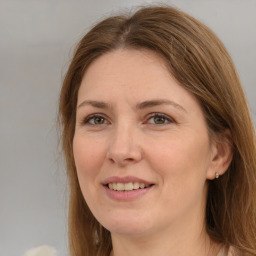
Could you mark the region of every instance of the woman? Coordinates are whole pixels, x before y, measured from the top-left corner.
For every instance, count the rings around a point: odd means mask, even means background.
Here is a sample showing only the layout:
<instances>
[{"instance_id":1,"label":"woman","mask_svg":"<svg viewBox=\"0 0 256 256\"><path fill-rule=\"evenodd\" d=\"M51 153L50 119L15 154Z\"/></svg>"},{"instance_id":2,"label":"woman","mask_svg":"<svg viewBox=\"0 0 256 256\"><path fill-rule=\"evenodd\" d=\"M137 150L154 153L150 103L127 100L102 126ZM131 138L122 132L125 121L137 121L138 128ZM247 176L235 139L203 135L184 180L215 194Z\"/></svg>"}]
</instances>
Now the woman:
<instances>
[{"instance_id":1,"label":"woman","mask_svg":"<svg viewBox=\"0 0 256 256\"><path fill-rule=\"evenodd\" d=\"M147 7L139 10L131 16L125 15L108 18L96 25L79 43L65 78L61 92L59 109L62 127L62 139L70 184L69 235L71 255L110 255L114 256L135 255L256 255L256 158L255 133L243 91L237 74L229 55L220 41L209 28L187 14L170 7Z\"/></svg>"}]
</instances>

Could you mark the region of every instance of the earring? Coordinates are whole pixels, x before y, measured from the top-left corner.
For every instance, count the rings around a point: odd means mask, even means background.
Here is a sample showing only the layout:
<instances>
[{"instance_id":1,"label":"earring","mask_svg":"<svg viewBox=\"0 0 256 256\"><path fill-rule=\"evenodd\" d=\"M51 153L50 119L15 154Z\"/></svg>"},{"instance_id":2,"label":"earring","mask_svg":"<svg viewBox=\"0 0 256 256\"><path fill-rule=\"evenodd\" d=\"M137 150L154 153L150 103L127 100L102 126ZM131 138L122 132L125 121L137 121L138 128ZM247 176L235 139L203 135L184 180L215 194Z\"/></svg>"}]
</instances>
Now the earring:
<instances>
[{"instance_id":1,"label":"earring","mask_svg":"<svg viewBox=\"0 0 256 256\"><path fill-rule=\"evenodd\" d=\"M215 174L215 178L218 179L220 175L219 174L217 171Z\"/></svg>"}]
</instances>

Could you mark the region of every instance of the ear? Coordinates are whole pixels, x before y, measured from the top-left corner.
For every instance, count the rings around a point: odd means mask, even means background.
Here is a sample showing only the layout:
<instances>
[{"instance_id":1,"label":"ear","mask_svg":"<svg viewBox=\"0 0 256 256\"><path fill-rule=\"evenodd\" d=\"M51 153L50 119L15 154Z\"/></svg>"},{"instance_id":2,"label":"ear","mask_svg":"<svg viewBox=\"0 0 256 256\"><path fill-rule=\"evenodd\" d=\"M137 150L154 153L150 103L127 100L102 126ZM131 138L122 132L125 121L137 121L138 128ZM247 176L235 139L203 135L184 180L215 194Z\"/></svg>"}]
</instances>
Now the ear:
<instances>
[{"instance_id":1,"label":"ear","mask_svg":"<svg viewBox=\"0 0 256 256\"><path fill-rule=\"evenodd\" d=\"M227 170L232 160L233 156L233 147L232 143L231 134L229 130L228 129L218 135L216 135L212 142L212 151L209 168L207 172L207 179L211 180L215 179L217 172L219 176L223 175Z\"/></svg>"}]
</instances>

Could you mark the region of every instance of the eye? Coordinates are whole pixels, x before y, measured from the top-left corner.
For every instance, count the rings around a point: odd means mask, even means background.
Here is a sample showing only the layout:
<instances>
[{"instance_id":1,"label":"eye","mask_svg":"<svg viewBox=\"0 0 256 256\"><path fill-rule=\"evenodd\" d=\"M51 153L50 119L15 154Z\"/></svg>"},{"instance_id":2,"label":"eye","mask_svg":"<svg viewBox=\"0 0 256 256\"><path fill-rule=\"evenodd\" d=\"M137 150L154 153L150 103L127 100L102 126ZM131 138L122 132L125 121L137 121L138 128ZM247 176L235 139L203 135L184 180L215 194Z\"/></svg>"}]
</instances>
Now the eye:
<instances>
[{"instance_id":1,"label":"eye","mask_svg":"<svg viewBox=\"0 0 256 256\"><path fill-rule=\"evenodd\" d=\"M172 123L174 123L174 120L170 117L164 114L160 113L153 113L148 120L148 123L158 125L162 125Z\"/></svg>"},{"instance_id":2,"label":"eye","mask_svg":"<svg viewBox=\"0 0 256 256\"><path fill-rule=\"evenodd\" d=\"M104 116L98 115L94 114L96 115L91 115L85 118L83 122L84 125L88 124L91 125L103 125L109 122L103 117Z\"/></svg>"}]
</instances>

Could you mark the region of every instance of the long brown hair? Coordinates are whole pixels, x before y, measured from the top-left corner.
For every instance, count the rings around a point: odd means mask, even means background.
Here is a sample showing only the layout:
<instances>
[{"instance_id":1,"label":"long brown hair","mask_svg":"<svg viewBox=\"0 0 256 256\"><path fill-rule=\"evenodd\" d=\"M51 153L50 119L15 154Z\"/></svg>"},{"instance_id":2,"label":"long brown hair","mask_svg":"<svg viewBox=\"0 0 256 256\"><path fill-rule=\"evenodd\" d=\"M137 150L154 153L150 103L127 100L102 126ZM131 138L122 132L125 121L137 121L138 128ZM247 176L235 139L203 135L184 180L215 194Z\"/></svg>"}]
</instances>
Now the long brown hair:
<instances>
[{"instance_id":1,"label":"long brown hair","mask_svg":"<svg viewBox=\"0 0 256 256\"><path fill-rule=\"evenodd\" d=\"M72 256L93 255L109 255L112 247L110 232L101 226L91 213L82 195L79 185L74 162L72 146L75 126L76 107L78 91L84 72L95 59L104 54L119 48L148 49L158 53L166 62L172 75L189 91L197 98L202 108L208 126L209 134L220 134L225 130L230 130L233 147L233 159L227 172L216 181L209 181L209 186L206 211L206 229L212 240L228 245L232 245L239 250L242 255L256 255L256 151L255 132L246 101L234 64L222 43L211 30L194 18L172 7L151 6L140 9L132 15L121 15L108 18L99 23L84 36L77 47L63 83L60 97L59 112L62 128L62 145L65 156L70 187L69 228L70 251Z\"/></svg>"}]
</instances>

